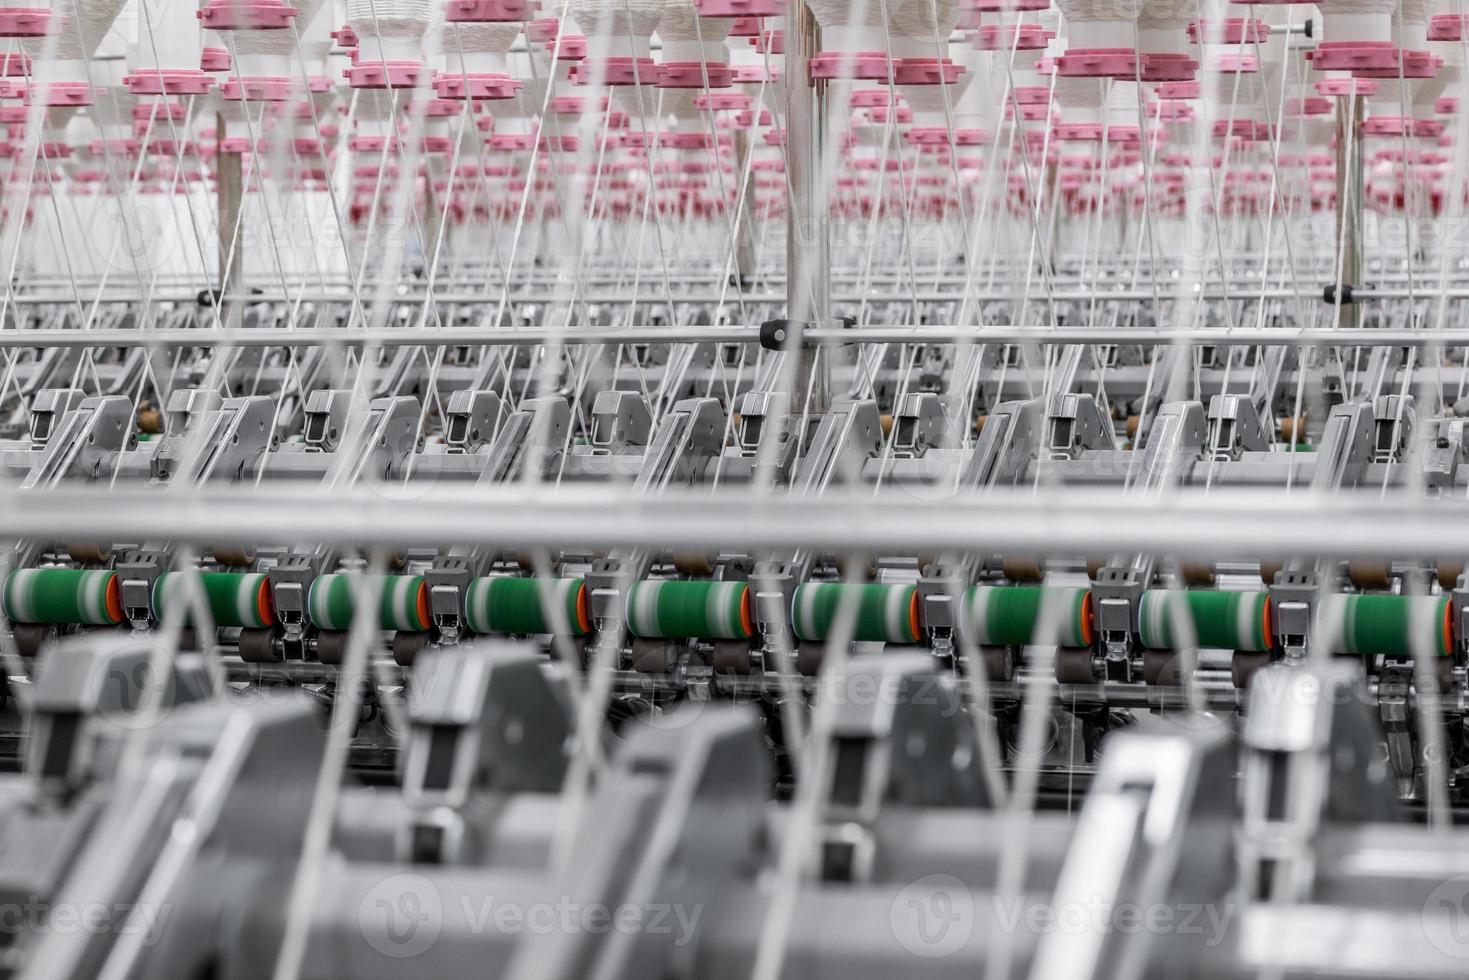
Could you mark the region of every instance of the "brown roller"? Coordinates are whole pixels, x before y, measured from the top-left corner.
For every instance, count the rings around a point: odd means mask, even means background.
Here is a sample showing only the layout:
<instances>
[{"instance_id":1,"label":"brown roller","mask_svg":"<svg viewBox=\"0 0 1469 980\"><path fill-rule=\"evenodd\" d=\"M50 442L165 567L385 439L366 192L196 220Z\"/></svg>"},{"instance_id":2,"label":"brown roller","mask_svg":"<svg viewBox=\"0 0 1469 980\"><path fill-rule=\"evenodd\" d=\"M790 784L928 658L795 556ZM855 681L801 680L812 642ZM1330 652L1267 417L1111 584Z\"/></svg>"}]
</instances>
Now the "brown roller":
<instances>
[{"instance_id":1,"label":"brown roller","mask_svg":"<svg viewBox=\"0 0 1469 980\"><path fill-rule=\"evenodd\" d=\"M1014 582L1040 582L1044 576L1040 560L1035 555L1007 555L1002 558L1002 571L1006 578Z\"/></svg>"},{"instance_id":2,"label":"brown roller","mask_svg":"<svg viewBox=\"0 0 1469 980\"><path fill-rule=\"evenodd\" d=\"M65 545L65 549L72 560L79 563L94 564L101 564L110 560L112 553L111 543L91 542L70 542Z\"/></svg>"},{"instance_id":3,"label":"brown roller","mask_svg":"<svg viewBox=\"0 0 1469 980\"><path fill-rule=\"evenodd\" d=\"M671 555L671 562L676 571L681 575L700 576L708 576L713 574L714 564L712 557L708 553L696 552L676 552Z\"/></svg>"},{"instance_id":4,"label":"brown roller","mask_svg":"<svg viewBox=\"0 0 1469 980\"><path fill-rule=\"evenodd\" d=\"M1360 589L1387 589L1391 587L1389 563L1382 559L1360 559L1348 561L1348 577L1352 584Z\"/></svg>"},{"instance_id":5,"label":"brown roller","mask_svg":"<svg viewBox=\"0 0 1469 980\"><path fill-rule=\"evenodd\" d=\"M1456 587L1459 576L1464 572L1465 565L1463 561L1458 560L1441 558L1436 563L1436 576L1441 588L1447 591Z\"/></svg>"},{"instance_id":6,"label":"brown roller","mask_svg":"<svg viewBox=\"0 0 1469 980\"><path fill-rule=\"evenodd\" d=\"M256 556L255 549L251 546L216 545L211 550L216 562L227 567L249 567L255 562Z\"/></svg>"}]
</instances>

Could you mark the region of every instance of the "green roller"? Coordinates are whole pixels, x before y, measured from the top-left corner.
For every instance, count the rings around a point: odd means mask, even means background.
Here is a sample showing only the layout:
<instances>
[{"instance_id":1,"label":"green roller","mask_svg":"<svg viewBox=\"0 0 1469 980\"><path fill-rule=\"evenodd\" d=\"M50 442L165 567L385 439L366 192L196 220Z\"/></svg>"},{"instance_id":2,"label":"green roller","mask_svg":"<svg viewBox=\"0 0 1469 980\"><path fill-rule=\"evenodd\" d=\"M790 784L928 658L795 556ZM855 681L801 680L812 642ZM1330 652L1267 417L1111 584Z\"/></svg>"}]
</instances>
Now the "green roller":
<instances>
[{"instance_id":1,"label":"green roller","mask_svg":"<svg viewBox=\"0 0 1469 980\"><path fill-rule=\"evenodd\" d=\"M965 626L971 639L978 644L1001 646L1053 645L1069 648L1085 648L1093 645L1094 621L1090 590L1083 588L1054 588L1003 586L977 586L967 590ZM1038 626L1043 616L1054 623L1048 635L1041 635Z\"/></svg>"},{"instance_id":2,"label":"green roller","mask_svg":"<svg viewBox=\"0 0 1469 980\"><path fill-rule=\"evenodd\" d=\"M853 640L909 644L916 643L919 638L917 591L915 586L905 585L824 583L808 583L797 587L792 604L792 625L797 638L806 641L817 641L826 639L844 605L856 605Z\"/></svg>"},{"instance_id":3,"label":"green roller","mask_svg":"<svg viewBox=\"0 0 1469 980\"><path fill-rule=\"evenodd\" d=\"M275 620L267 574L261 573L197 572L198 578L215 627L264 628L272 626ZM152 603L155 619L163 621L171 603L184 601L186 583L183 574L165 573L158 578L152 593Z\"/></svg>"},{"instance_id":4,"label":"green roller","mask_svg":"<svg viewBox=\"0 0 1469 980\"><path fill-rule=\"evenodd\" d=\"M429 628L427 587L422 576L364 576L349 574L325 574L317 577L312 583L308 600L308 613L313 624L320 629L349 630L352 623L356 590L365 587L371 590L380 589L378 625L383 630L423 631Z\"/></svg>"},{"instance_id":5,"label":"green roller","mask_svg":"<svg viewBox=\"0 0 1469 980\"><path fill-rule=\"evenodd\" d=\"M1146 647L1162 650L1178 649L1182 642L1174 635L1178 616L1188 616L1192 624L1191 632L1196 646L1244 652L1267 652L1273 644L1269 598L1267 592L1149 590L1142 595L1139 607L1140 638Z\"/></svg>"},{"instance_id":6,"label":"green roller","mask_svg":"<svg viewBox=\"0 0 1469 980\"><path fill-rule=\"evenodd\" d=\"M1450 602L1447 596L1405 596L1385 594L1333 595L1324 596L1318 614L1318 636L1333 644L1334 651L1352 654L1380 654L1398 657L1412 657L1419 649L1433 656L1446 656L1452 652L1452 628Z\"/></svg>"},{"instance_id":7,"label":"green roller","mask_svg":"<svg viewBox=\"0 0 1469 980\"><path fill-rule=\"evenodd\" d=\"M748 639L753 633L747 582L651 580L634 583L630 588L627 600L627 618L629 633L638 638L677 638Z\"/></svg>"},{"instance_id":8,"label":"green roller","mask_svg":"<svg viewBox=\"0 0 1469 980\"><path fill-rule=\"evenodd\" d=\"M557 632L557 625L547 613L547 609L558 607L564 611L565 623L573 635L585 635L591 627L585 603L585 586L582 578L539 579L506 576L479 578L471 582L466 595L467 626L473 632L483 634L544 634Z\"/></svg>"},{"instance_id":9,"label":"green roller","mask_svg":"<svg viewBox=\"0 0 1469 980\"><path fill-rule=\"evenodd\" d=\"M3 599L6 615L13 622L37 624L67 624L112 625L122 622L123 614L115 572L110 570L83 570L55 567L13 571L4 583Z\"/></svg>"}]
</instances>

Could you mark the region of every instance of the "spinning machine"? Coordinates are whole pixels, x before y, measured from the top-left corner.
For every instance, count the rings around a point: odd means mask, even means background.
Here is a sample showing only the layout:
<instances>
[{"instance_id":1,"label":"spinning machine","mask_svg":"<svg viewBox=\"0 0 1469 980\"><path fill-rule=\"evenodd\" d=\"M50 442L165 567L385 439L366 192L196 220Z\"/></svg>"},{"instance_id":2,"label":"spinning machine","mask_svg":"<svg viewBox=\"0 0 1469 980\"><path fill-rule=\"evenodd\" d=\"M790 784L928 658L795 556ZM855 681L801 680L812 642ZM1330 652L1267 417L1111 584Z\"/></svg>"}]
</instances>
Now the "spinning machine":
<instances>
[{"instance_id":1,"label":"spinning machine","mask_svg":"<svg viewBox=\"0 0 1469 980\"><path fill-rule=\"evenodd\" d=\"M1469 134L1468 11L1442 0L299 0L0 0L0 974L22 978L841 978L1462 977L1469 961L1469 612Z\"/></svg>"}]
</instances>

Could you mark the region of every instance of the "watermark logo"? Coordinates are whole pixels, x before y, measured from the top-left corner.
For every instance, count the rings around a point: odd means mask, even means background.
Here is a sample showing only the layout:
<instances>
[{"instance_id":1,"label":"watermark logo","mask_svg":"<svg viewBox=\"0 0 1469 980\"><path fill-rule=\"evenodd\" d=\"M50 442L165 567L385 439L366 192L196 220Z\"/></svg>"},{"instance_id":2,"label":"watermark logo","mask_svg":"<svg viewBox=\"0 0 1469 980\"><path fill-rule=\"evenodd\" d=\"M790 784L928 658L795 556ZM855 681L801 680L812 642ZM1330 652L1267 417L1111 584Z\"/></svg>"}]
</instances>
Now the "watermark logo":
<instances>
[{"instance_id":1,"label":"watermark logo","mask_svg":"<svg viewBox=\"0 0 1469 980\"><path fill-rule=\"evenodd\" d=\"M1424 904L1421 919L1425 937L1436 950L1450 957L1469 959L1469 875L1459 875L1445 881L1432 890Z\"/></svg>"},{"instance_id":2,"label":"watermark logo","mask_svg":"<svg viewBox=\"0 0 1469 980\"><path fill-rule=\"evenodd\" d=\"M916 956L933 959L952 957L967 945L973 934L975 919L975 910L971 893L961 880L950 874L931 874L918 879L905 886L895 897L890 910L890 924L895 937L904 949Z\"/></svg>"},{"instance_id":3,"label":"watermark logo","mask_svg":"<svg viewBox=\"0 0 1469 980\"><path fill-rule=\"evenodd\" d=\"M359 928L369 945L384 956L401 959L418 956L430 949L438 939L442 925L442 901L436 885L420 875L400 874L384 879L367 892L359 905L358 916Z\"/></svg>"}]
</instances>

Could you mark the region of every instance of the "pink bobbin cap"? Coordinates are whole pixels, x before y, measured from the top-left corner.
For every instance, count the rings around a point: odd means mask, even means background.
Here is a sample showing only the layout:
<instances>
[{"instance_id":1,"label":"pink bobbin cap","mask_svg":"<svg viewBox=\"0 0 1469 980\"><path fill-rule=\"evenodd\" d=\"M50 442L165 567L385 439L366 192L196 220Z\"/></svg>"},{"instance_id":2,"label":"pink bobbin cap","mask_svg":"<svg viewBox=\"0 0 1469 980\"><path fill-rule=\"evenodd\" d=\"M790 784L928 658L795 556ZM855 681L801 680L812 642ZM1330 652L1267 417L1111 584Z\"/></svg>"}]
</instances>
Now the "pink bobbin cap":
<instances>
[{"instance_id":1,"label":"pink bobbin cap","mask_svg":"<svg viewBox=\"0 0 1469 980\"><path fill-rule=\"evenodd\" d=\"M245 77L232 77L220 86L220 98L225 101L238 101L283 103L293 100L299 96L301 85L293 79L283 76L249 76Z\"/></svg>"},{"instance_id":2,"label":"pink bobbin cap","mask_svg":"<svg viewBox=\"0 0 1469 980\"><path fill-rule=\"evenodd\" d=\"M445 21L459 23L515 22L531 20L539 11L539 4L534 0L445 0Z\"/></svg>"},{"instance_id":3,"label":"pink bobbin cap","mask_svg":"<svg viewBox=\"0 0 1469 980\"><path fill-rule=\"evenodd\" d=\"M297 9L277 0L211 0L195 12L204 28L217 31L256 30L278 30L288 28L298 13Z\"/></svg>"},{"instance_id":4,"label":"pink bobbin cap","mask_svg":"<svg viewBox=\"0 0 1469 980\"><path fill-rule=\"evenodd\" d=\"M892 79L895 84L910 85L947 85L956 83L959 76L964 70L962 66L948 59L926 58L903 58L894 61Z\"/></svg>"},{"instance_id":5,"label":"pink bobbin cap","mask_svg":"<svg viewBox=\"0 0 1469 980\"><path fill-rule=\"evenodd\" d=\"M1111 77L1124 80L1136 79L1139 57L1135 50L1126 48L1073 48L1054 58L1054 70L1058 77Z\"/></svg>"},{"instance_id":6,"label":"pink bobbin cap","mask_svg":"<svg viewBox=\"0 0 1469 980\"><path fill-rule=\"evenodd\" d=\"M343 25L343 26L331 32L331 36L338 45L343 48L355 48L359 46L359 41L354 29L349 25Z\"/></svg>"},{"instance_id":7,"label":"pink bobbin cap","mask_svg":"<svg viewBox=\"0 0 1469 980\"><path fill-rule=\"evenodd\" d=\"M200 67L202 71L212 73L225 72L230 70L232 66L232 61L227 49L211 47L205 47L201 53L201 62Z\"/></svg>"},{"instance_id":8,"label":"pink bobbin cap","mask_svg":"<svg viewBox=\"0 0 1469 980\"><path fill-rule=\"evenodd\" d=\"M29 56L20 50L0 54L0 76L11 77L28 77L31 72Z\"/></svg>"},{"instance_id":9,"label":"pink bobbin cap","mask_svg":"<svg viewBox=\"0 0 1469 980\"><path fill-rule=\"evenodd\" d=\"M737 19L773 16L783 16L786 11L786 0L693 0L698 15L703 17Z\"/></svg>"},{"instance_id":10,"label":"pink bobbin cap","mask_svg":"<svg viewBox=\"0 0 1469 980\"><path fill-rule=\"evenodd\" d=\"M701 110L710 111L744 110L750 106L752 100L750 96L742 92L707 92L696 96L694 102L695 107Z\"/></svg>"},{"instance_id":11,"label":"pink bobbin cap","mask_svg":"<svg viewBox=\"0 0 1469 980\"><path fill-rule=\"evenodd\" d=\"M1398 65L1397 46L1390 41L1346 41L1342 42L1322 42L1314 50L1305 52L1314 70L1326 71L1335 70L1356 72L1361 70L1384 69L1396 70Z\"/></svg>"},{"instance_id":12,"label":"pink bobbin cap","mask_svg":"<svg viewBox=\"0 0 1469 980\"><path fill-rule=\"evenodd\" d=\"M764 30L755 38L751 42L758 52L768 54L783 54L785 49L783 28L774 30Z\"/></svg>"},{"instance_id":13,"label":"pink bobbin cap","mask_svg":"<svg viewBox=\"0 0 1469 980\"><path fill-rule=\"evenodd\" d=\"M1198 44L1202 36L1205 43L1231 45L1265 43L1271 34L1271 26L1263 21L1251 18L1226 18L1221 20L1191 21L1187 26L1187 33L1191 42Z\"/></svg>"},{"instance_id":14,"label":"pink bobbin cap","mask_svg":"<svg viewBox=\"0 0 1469 980\"><path fill-rule=\"evenodd\" d=\"M1200 93L1199 83L1195 81L1165 82L1161 84L1156 89L1157 96L1161 99L1180 101L1198 100Z\"/></svg>"},{"instance_id":15,"label":"pink bobbin cap","mask_svg":"<svg viewBox=\"0 0 1469 980\"><path fill-rule=\"evenodd\" d=\"M213 86L214 80L204 70L184 69L153 69L134 73L124 77L123 83L132 94L145 96L204 95Z\"/></svg>"},{"instance_id":16,"label":"pink bobbin cap","mask_svg":"<svg viewBox=\"0 0 1469 980\"><path fill-rule=\"evenodd\" d=\"M733 82L733 73L730 67L724 63L686 62L660 63L657 67L657 86L661 88L674 89L700 89L704 88L717 89L730 87Z\"/></svg>"},{"instance_id":17,"label":"pink bobbin cap","mask_svg":"<svg viewBox=\"0 0 1469 980\"><path fill-rule=\"evenodd\" d=\"M352 88L378 89L403 89L416 88L421 82L427 80L431 71L420 61L372 61L358 63L344 70L344 76Z\"/></svg>"},{"instance_id":18,"label":"pink bobbin cap","mask_svg":"<svg viewBox=\"0 0 1469 980\"><path fill-rule=\"evenodd\" d=\"M47 107L82 107L94 104L94 90L87 82L63 81L44 83L40 86L42 99L41 104ZM33 103L35 89L38 87L34 82L16 87L16 93L29 105Z\"/></svg>"},{"instance_id":19,"label":"pink bobbin cap","mask_svg":"<svg viewBox=\"0 0 1469 980\"><path fill-rule=\"evenodd\" d=\"M831 79L874 80L889 81L892 74L892 67L885 52L849 52L829 51L813 56L809 61L809 71L812 78Z\"/></svg>"},{"instance_id":20,"label":"pink bobbin cap","mask_svg":"<svg viewBox=\"0 0 1469 980\"><path fill-rule=\"evenodd\" d=\"M1139 56L1140 60L1140 77L1142 81L1154 83L1193 81L1200 63L1186 55L1164 52L1141 52Z\"/></svg>"},{"instance_id":21,"label":"pink bobbin cap","mask_svg":"<svg viewBox=\"0 0 1469 980\"><path fill-rule=\"evenodd\" d=\"M1431 17L1428 30L1427 41L1445 41L1450 42L1463 40L1465 33L1465 25L1469 20L1469 15L1463 14L1436 14Z\"/></svg>"},{"instance_id":22,"label":"pink bobbin cap","mask_svg":"<svg viewBox=\"0 0 1469 980\"><path fill-rule=\"evenodd\" d=\"M25 7L0 8L0 37L19 38L43 37L52 31L52 12L50 8Z\"/></svg>"},{"instance_id":23,"label":"pink bobbin cap","mask_svg":"<svg viewBox=\"0 0 1469 980\"><path fill-rule=\"evenodd\" d=\"M1434 77L1443 59L1426 51L1405 50L1400 52L1402 60L1401 68L1396 66L1390 69L1361 69L1356 72L1357 77L1374 78L1396 78L1400 76L1404 78L1421 79Z\"/></svg>"},{"instance_id":24,"label":"pink bobbin cap","mask_svg":"<svg viewBox=\"0 0 1469 980\"><path fill-rule=\"evenodd\" d=\"M440 99L455 100L501 100L515 97L523 85L522 81L502 73L460 73L438 74L433 81L434 90Z\"/></svg>"},{"instance_id":25,"label":"pink bobbin cap","mask_svg":"<svg viewBox=\"0 0 1469 980\"><path fill-rule=\"evenodd\" d=\"M657 64L650 58L611 57L596 59L586 58L571 71L571 79L574 84L588 85L598 81L607 86L629 86L642 85L655 86L657 79Z\"/></svg>"},{"instance_id":26,"label":"pink bobbin cap","mask_svg":"<svg viewBox=\"0 0 1469 980\"><path fill-rule=\"evenodd\" d=\"M1025 24L980 25L969 36L970 43L976 50L989 51L1028 50L1043 50L1054 34L1037 24L1023 23Z\"/></svg>"},{"instance_id":27,"label":"pink bobbin cap","mask_svg":"<svg viewBox=\"0 0 1469 980\"><path fill-rule=\"evenodd\" d=\"M531 134L495 134L486 141L486 145L493 150L505 152L513 152L528 151L536 145L536 137Z\"/></svg>"},{"instance_id":28,"label":"pink bobbin cap","mask_svg":"<svg viewBox=\"0 0 1469 980\"><path fill-rule=\"evenodd\" d=\"M1370 79L1352 78L1328 78L1312 84L1319 96L1328 97L1343 97L1355 95L1371 96L1377 94L1380 86L1378 82Z\"/></svg>"}]
</instances>

